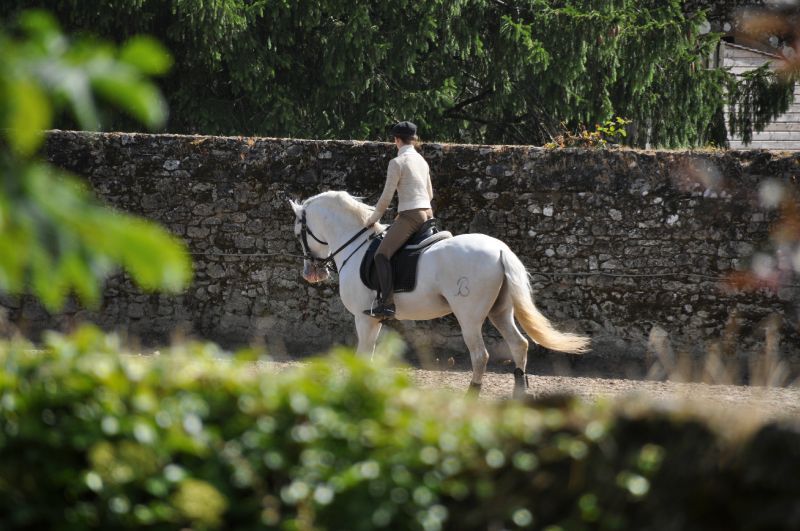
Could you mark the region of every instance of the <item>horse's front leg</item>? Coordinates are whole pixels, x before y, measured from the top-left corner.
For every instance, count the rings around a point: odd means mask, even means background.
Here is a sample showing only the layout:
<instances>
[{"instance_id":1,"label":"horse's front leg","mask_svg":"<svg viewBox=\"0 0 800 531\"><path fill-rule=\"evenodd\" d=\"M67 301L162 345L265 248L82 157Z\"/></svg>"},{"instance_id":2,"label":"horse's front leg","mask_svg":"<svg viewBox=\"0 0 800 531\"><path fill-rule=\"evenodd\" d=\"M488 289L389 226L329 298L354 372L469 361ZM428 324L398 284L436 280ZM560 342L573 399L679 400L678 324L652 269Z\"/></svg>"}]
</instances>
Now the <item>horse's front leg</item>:
<instances>
[{"instance_id":1,"label":"horse's front leg","mask_svg":"<svg viewBox=\"0 0 800 531\"><path fill-rule=\"evenodd\" d=\"M365 315L358 315L354 317L358 339L357 353L362 356L366 356L373 357L376 343L382 325L380 321Z\"/></svg>"}]
</instances>

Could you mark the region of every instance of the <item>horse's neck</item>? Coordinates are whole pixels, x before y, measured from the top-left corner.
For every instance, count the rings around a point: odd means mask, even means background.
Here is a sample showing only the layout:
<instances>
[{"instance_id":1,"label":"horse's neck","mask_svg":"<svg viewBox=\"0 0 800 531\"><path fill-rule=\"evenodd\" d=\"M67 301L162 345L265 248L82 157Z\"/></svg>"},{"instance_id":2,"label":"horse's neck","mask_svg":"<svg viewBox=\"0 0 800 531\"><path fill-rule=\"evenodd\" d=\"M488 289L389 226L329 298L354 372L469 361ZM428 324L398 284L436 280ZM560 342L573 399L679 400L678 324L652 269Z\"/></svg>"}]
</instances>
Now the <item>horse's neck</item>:
<instances>
[{"instance_id":1,"label":"horse's neck","mask_svg":"<svg viewBox=\"0 0 800 531\"><path fill-rule=\"evenodd\" d=\"M324 229L320 231L326 235L328 243L335 249L346 242L354 234L363 227L359 220L353 215L343 211L329 210L322 215L322 222L324 225Z\"/></svg>"},{"instance_id":2,"label":"horse's neck","mask_svg":"<svg viewBox=\"0 0 800 531\"><path fill-rule=\"evenodd\" d=\"M363 228L363 224L357 216L349 212L333 210L329 210L322 216L325 229L325 236L329 245L330 253L336 251L351 239ZM371 233L371 231L367 231L351 243L334 258L337 268L341 268L341 263L357 249L356 254L364 251L366 247L357 248ZM355 254L351 259L352 260L356 258Z\"/></svg>"}]
</instances>

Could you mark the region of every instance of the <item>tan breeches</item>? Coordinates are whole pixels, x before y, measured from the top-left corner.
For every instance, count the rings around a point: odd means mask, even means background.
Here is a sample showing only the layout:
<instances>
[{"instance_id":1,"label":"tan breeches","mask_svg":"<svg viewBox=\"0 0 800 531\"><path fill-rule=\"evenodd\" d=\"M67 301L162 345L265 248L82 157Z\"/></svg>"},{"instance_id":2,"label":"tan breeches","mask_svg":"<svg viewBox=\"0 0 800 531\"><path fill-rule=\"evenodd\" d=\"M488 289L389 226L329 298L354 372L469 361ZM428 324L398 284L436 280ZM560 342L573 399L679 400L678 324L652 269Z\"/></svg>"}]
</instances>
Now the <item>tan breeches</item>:
<instances>
[{"instance_id":1,"label":"tan breeches","mask_svg":"<svg viewBox=\"0 0 800 531\"><path fill-rule=\"evenodd\" d=\"M389 258L415 233L420 229L424 222L433 217L433 213L431 209L414 209L400 212L386 233L376 252L376 255L382 255Z\"/></svg>"}]
</instances>

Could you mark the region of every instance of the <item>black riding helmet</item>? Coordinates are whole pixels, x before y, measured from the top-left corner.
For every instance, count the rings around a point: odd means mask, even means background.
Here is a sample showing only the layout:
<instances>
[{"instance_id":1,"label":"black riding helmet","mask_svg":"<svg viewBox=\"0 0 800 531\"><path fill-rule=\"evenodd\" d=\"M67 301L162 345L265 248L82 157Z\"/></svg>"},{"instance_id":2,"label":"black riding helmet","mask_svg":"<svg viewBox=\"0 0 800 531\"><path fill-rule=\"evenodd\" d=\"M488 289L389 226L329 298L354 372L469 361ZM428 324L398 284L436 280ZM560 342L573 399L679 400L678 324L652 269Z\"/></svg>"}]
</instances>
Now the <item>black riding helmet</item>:
<instances>
[{"instance_id":1,"label":"black riding helmet","mask_svg":"<svg viewBox=\"0 0 800 531\"><path fill-rule=\"evenodd\" d=\"M390 131L392 136L404 138L408 137L412 137L416 136L417 132L417 126L413 123L409 121L401 121L393 126Z\"/></svg>"}]
</instances>

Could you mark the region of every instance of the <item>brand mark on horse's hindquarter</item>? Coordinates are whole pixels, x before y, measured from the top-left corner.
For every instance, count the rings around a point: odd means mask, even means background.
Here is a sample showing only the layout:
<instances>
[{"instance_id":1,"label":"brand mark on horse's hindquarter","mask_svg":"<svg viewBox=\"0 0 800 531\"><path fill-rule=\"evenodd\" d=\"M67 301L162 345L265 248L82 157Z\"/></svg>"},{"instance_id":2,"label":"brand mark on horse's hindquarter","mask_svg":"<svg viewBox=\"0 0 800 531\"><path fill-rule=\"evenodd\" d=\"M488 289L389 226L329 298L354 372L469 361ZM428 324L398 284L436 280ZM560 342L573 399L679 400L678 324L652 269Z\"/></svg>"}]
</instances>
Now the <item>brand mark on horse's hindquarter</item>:
<instances>
[{"instance_id":1,"label":"brand mark on horse's hindquarter","mask_svg":"<svg viewBox=\"0 0 800 531\"><path fill-rule=\"evenodd\" d=\"M470 292L469 285L469 281L468 277L460 277L457 282L458 287L457 296L467 297Z\"/></svg>"}]
</instances>

